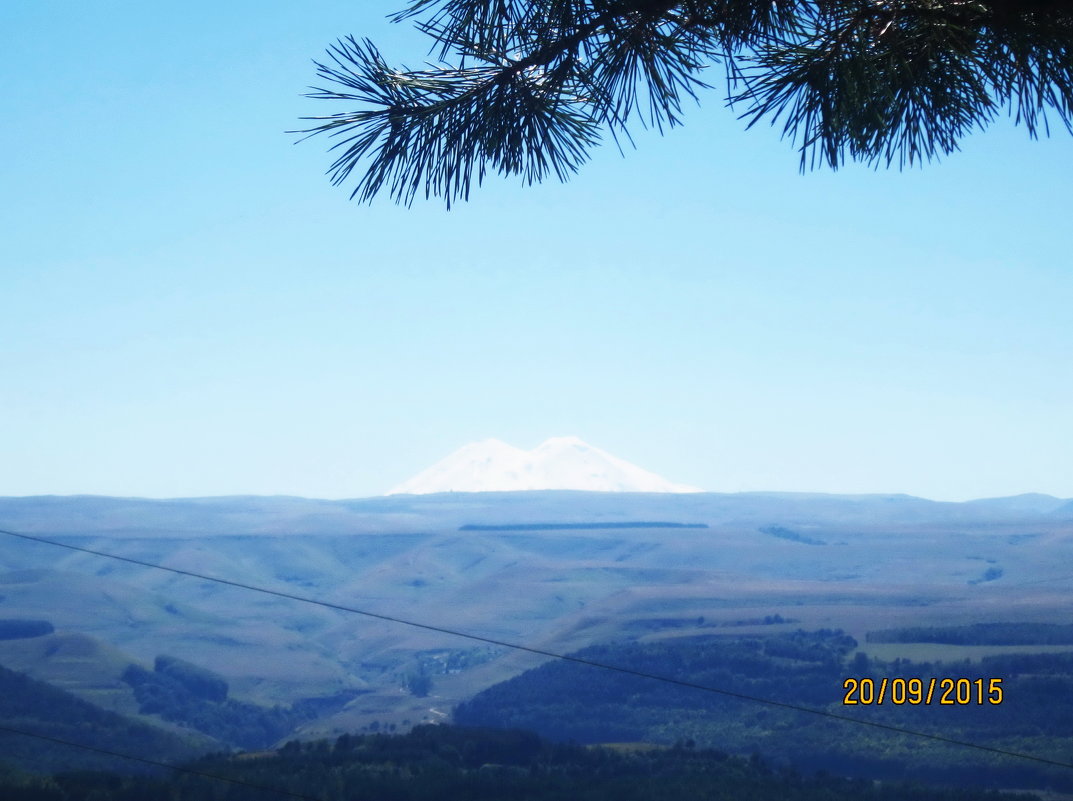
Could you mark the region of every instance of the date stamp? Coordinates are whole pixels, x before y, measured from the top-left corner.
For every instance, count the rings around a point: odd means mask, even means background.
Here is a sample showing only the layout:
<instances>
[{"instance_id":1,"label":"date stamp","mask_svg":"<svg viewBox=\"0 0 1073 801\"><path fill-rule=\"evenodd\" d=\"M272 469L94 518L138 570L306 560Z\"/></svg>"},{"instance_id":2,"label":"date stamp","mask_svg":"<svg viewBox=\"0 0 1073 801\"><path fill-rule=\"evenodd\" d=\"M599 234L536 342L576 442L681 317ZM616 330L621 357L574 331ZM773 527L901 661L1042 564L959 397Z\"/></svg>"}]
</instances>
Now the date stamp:
<instances>
[{"instance_id":1,"label":"date stamp","mask_svg":"<svg viewBox=\"0 0 1073 801\"><path fill-rule=\"evenodd\" d=\"M932 678L928 679L894 677L872 678L868 677L856 678L850 677L843 682L844 695L842 705L932 705L959 706L991 704L996 705L1003 703L1002 678Z\"/></svg>"}]
</instances>

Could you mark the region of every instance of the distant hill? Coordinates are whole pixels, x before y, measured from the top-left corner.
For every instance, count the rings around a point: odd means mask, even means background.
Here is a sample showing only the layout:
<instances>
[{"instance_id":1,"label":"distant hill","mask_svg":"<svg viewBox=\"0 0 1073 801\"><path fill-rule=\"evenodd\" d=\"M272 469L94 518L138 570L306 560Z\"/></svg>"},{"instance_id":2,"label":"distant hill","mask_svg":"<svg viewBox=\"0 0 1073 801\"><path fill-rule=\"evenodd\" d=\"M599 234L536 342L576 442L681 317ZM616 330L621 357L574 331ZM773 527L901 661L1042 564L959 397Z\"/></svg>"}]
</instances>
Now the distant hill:
<instances>
[{"instance_id":1,"label":"distant hill","mask_svg":"<svg viewBox=\"0 0 1073 801\"><path fill-rule=\"evenodd\" d=\"M1073 501L1068 501L1059 506L1051 511L1049 515L1050 516L1057 519L1068 520L1073 520Z\"/></svg>"},{"instance_id":2,"label":"distant hill","mask_svg":"<svg viewBox=\"0 0 1073 801\"><path fill-rule=\"evenodd\" d=\"M801 493L644 493L549 490L541 491L399 495L349 500L323 500L281 496L238 496L157 500L95 496L58 496L0 497L0 527L27 533L156 537L194 537L212 535L395 533L456 529L465 524L488 525L525 523L666 520L713 525L735 523L762 525L968 523L1073 517L1073 502L1037 495L956 503L935 501L904 495L832 495Z\"/></svg>"},{"instance_id":3,"label":"distant hill","mask_svg":"<svg viewBox=\"0 0 1073 801\"><path fill-rule=\"evenodd\" d=\"M1057 498L1049 495L1036 493L1030 493L1021 495L997 498L980 499L966 502L967 507L985 510L991 514L1021 514L1030 515L1034 514L1047 515L1058 511L1064 507L1073 513L1073 502Z\"/></svg>"}]
</instances>

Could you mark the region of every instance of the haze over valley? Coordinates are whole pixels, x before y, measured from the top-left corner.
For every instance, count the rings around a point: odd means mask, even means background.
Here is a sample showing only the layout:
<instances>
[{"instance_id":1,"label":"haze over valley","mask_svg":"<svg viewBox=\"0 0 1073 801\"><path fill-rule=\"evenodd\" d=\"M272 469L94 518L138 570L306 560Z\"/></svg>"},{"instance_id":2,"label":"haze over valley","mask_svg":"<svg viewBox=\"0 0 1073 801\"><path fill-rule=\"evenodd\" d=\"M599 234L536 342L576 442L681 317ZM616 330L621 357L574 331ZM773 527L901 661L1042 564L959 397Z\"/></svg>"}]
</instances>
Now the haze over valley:
<instances>
[{"instance_id":1,"label":"haze over valley","mask_svg":"<svg viewBox=\"0 0 1073 801\"><path fill-rule=\"evenodd\" d=\"M292 498L230 498L159 501L87 497L0 500L2 527L139 560L557 652L609 640L749 631L777 615L787 622L771 628L842 628L863 642L868 631L900 625L972 623L983 620L1059 621L1068 613L1069 564L1073 564L1073 503L1045 496L944 504L905 496L821 496L782 494L646 494L547 491L386 497L349 501L323 501ZM447 636L8 537L2 551L0 618L47 618L57 630L46 638L0 642L0 661L130 712L129 692L115 674L84 684L69 672L71 656L44 643L85 636L104 652L149 665L158 654L177 654L226 676L236 696L267 705L351 692L344 707L304 726L306 734L339 732L371 723L435 720L473 692L534 665L534 658ZM427 671L432 687L429 698L417 698L404 689L408 673ZM664 522L704 527L664 527Z\"/></svg>"},{"instance_id":2,"label":"haze over valley","mask_svg":"<svg viewBox=\"0 0 1073 801\"><path fill-rule=\"evenodd\" d=\"M343 501L255 496L158 500L93 496L0 497L0 528L58 544L5 535L0 553L0 664L102 708L156 727L157 750L278 747L290 739L334 738L354 732L402 732L455 719L508 728L513 720L553 737L600 741L618 736L665 743L684 737L744 754L775 725L751 723L751 713L695 707L695 700L636 701L547 718L548 705L584 701L548 693L558 679L536 670L548 658L510 648L512 644L556 655L594 648L613 664L652 664L660 676L676 670L658 662L669 657L730 666L741 648L798 655L795 668L812 689L753 686L731 673L704 680L765 696L832 704L850 667L900 660L970 660L959 671L985 670L986 659L1032 654L1073 655L1073 632L1054 626L1068 618L1073 544L1073 501L1040 494L951 503L900 495L831 495L796 493L708 493L677 485L573 438L554 438L528 453L491 440L465 447L398 488L399 494ZM828 735L803 733L795 744L773 741L764 746L781 757L855 773L870 759L863 740L852 738L840 756L820 745ZM947 755L916 765L924 775L943 780ZM574 489L486 490L535 483ZM828 665L825 679L806 672L811 659ZM1017 774L998 767L993 780L1004 787ZM741 722L718 732L711 725L728 714ZM589 720L586 729L562 730L565 719ZM659 717L681 703L677 725Z\"/></svg>"}]
</instances>

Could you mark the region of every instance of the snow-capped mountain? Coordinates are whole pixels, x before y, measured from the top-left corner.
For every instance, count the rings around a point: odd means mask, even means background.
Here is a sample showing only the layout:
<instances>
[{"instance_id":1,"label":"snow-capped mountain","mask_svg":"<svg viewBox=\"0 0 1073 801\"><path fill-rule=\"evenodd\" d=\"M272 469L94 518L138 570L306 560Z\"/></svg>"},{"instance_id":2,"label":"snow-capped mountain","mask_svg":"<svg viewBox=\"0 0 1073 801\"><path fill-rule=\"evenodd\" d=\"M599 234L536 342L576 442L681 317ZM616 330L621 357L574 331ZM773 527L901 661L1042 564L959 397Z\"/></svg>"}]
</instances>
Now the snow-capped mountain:
<instances>
[{"instance_id":1,"label":"snow-capped mountain","mask_svg":"<svg viewBox=\"0 0 1073 801\"><path fill-rule=\"evenodd\" d=\"M645 492L676 493L701 492L696 488L672 483L657 475L611 455L575 437L558 437L549 439L531 451L525 451L493 438L466 445L431 467L391 490L388 494L426 494L455 491L472 492L562 489L613 492Z\"/></svg>"}]
</instances>

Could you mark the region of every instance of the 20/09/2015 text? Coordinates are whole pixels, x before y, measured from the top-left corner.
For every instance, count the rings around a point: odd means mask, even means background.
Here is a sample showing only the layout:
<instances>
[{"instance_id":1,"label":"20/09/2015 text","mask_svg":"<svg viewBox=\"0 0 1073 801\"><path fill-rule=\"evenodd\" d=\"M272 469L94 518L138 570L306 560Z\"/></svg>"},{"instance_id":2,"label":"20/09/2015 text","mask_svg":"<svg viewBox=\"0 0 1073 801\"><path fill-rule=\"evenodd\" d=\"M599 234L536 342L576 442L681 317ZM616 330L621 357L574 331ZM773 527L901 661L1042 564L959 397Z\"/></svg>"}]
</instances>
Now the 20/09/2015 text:
<instances>
[{"instance_id":1,"label":"20/09/2015 text","mask_svg":"<svg viewBox=\"0 0 1073 801\"><path fill-rule=\"evenodd\" d=\"M932 678L928 679L916 678L886 677L878 679L850 677L843 682L843 705L878 705L886 703L897 705L967 705L1000 704L1003 700L1002 678Z\"/></svg>"}]
</instances>

